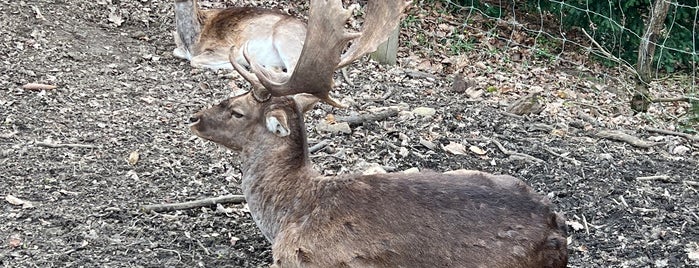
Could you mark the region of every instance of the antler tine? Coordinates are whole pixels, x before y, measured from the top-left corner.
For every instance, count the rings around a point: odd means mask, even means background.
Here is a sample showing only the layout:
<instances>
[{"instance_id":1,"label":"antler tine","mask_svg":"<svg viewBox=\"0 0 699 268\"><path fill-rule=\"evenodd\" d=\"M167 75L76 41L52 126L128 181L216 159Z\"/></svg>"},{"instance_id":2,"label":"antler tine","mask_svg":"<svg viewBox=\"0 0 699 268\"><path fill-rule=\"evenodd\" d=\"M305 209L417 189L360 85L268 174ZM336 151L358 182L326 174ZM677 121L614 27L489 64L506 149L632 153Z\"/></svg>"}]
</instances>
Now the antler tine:
<instances>
[{"instance_id":1,"label":"antler tine","mask_svg":"<svg viewBox=\"0 0 699 268\"><path fill-rule=\"evenodd\" d=\"M354 41L348 50L342 55L342 59L337 68L343 67L351 63L366 54L375 51L379 45L387 40L390 32L396 28L404 11L412 2L411 0L370 0L366 9L366 16L363 25L362 35L359 39Z\"/></svg>"},{"instance_id":2,"label":"antler tine","mask_svg":"<svg viewBox=\"0 0 699 268\"><path fill-rule=\"evenodd\" d=\"M235 58L238 53L239 48L234 44L231 48L229 52L229 60L236 71L246 80L251 84L253 96L257 101L262 102L267 101L271 96L267 89L263 85L255 74L247 71L243 66L239 64ZM243 53L247 61L252 64L247 53L247 42L243 46Z\"/></svg>"},{"instance_id":3,"label":"antler tine","mask_svg":"<svg viewBox=\"0 0 699 268\"><path fill-rule=\"evenodd\" d=\"M328 104L338 107L345 107L330 97L329 92L333 86L333 73L337 68L348 64L367 53L374 51L378 45L388 39L388 35L399 23L401 14L410 1L400 0L370 0L364 25L366 29L361 33L353 33L345 31L345 24L352 14L352 10L344 8L341 0L311 0L308 21L307 32L302 51L296 66L291 76L275 74L248 58L244 49L243 53L251 66L251 70L257 77L256 81L264 87L273 96L281 96L302 93L312 94ZM342 52L346 49L349 42L357 39L343 56ZM252 83L251 79L245 78Z\"/></svg>"}]
</instances>

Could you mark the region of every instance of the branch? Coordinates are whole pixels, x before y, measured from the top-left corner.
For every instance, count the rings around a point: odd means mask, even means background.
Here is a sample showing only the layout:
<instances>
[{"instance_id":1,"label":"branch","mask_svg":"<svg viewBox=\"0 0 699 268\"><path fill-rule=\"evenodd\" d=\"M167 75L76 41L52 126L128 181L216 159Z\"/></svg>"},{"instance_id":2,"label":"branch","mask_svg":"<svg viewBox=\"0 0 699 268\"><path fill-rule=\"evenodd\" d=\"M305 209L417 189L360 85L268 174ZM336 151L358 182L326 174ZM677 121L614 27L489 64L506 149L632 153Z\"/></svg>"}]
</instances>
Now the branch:
<instances>
[{"instance_id":1,"label":"branch","mask_svg":"<svg viewBox=\"0 0 699 268\"><path fill-rule=\"evenodd\" d=\"M86 144L72 144L58 143L58 144L43 142L35 142L34 144L37 146L45 147L50 148L84 148L91 149L98 148L98 146Z\"/></svg>"},{"instance_id":2,"label":"branch","mask_svg":"<svg viewBox=\"0 0 699 268\"><path fill-rule=\"evenodd\" d=\"M641 177L637 177L636 180L641 181L655 181L670 182L674 182L674 181L670 176L666 175L658 175L654 176L649 176Z\"/></svg>"},{"instance_id":3,"label":"branch","mask_svg":"<svg viewBox=\"0 0 699 268\"><path fill-rule=\"evenodd\" d=\"M510 151L505 148L504 147L501 143L496 140L491 139L490 141L496 144L500 151L509 156L517 158L521 158L525 160L537 163L541 163L545 162L544 160L537 158L527 154Z\"/></svg>"},{"instance_id":4,"label":"branch","mask_svg":"<svg viewBox=\"0 0 699 268\"><path fill-rule=\"evenodd\" d=\"M610 140L619 141L625 142L633 146L643 148L649 148L660 144L662 143L654 143L645 141L638 138L634 136L617 131L600 131L594 135L598 136L597 137Z\"/></svg>"},{"instance_id":5,"label":"branch","mask_svg":"<svg viewBox=\"0 0 699 268\"><path fill-rule=\"evenodd\" d=\"M367 114L363 114L348 116L336 116L335 119L338 122L346 122L352 126L354 125L358 125L362 124L366 122L380 121L385 119L391 117L398 115L400 109L394 108L389 108L382 111L374 113Z\"/></svg>"},{"instance_id":6,"label":"branch","mask_svg":"<svg viewBox=\"0 0 699 268\"><path fill-rule=\"evenodd\" d=\"M687 97L673 97L671 98L653 98L652 97L651 102L655 103L668 102L688 102L691 100Z\"/></svg>"},{"instance_id":7,"label":"branch","mask_svg":"<svg viewBox=\"0 0 699 268\"><path fill-rule=\"evenodd\" d=\"M561 154L559 154L551 150L550 148L544 147L544 150L555 156L562 158L571 162L576 166L582 165L581 164L581 162L573 158L571 158Z\"/></svg>"},{"instance_id":8,"label":"branch","mask_svg":"<svg viewBox=\"0 0 699 268\"><path fill-rule=\"evenodd\" d=\"M18 133L20 132L17 131L11 131L13 132L0 134L0 138L7 139L11 138L12 137Z\"/></svg>"},{"instance_id":9,"label":"branch","mask_svg":"<svg viewBox=\"0 0 699 268\"><path fill-rule=\"evenodd\" d=\"M309 148L309 153L312 154L326 147L330 142L329 140L324 140L320 142Z\"/></svg>"},{"instance_id":10,"label":"branch","mask_svg":"<svg viewBox=\"0 0 699 268\"><path fill-rule=\"evenodd\" d=\"M219 197L209 198L179 203L163 204L145 205L140 208L145 212L166 212L179 210L183 210L201 207L206 207L218 204L231 203L235 204L239 204L245 202L245 197L242 195L227 195Z\"/></svg>"},{"instance_id":11,"label":"branch","mask_svg":"<svg viewBox=\"0 0 699 268\"><path fill-rule=\"evenodd\" d=\"M692 141L699 141L699 136L695 136L687 133L684 133L667 130L649 127L643 128L643 129L649 132L676 136L682 137Z\"/></svg>"},{"instance_id":12,"label":"branch","mask_svg":"<svg viewBox=\"0 0 699 268\"><path fill-rule=\"evenodd\" d=\"M584 28L580 28L585 35L591 42L593 44L599 49L602 54L610 59L615 62L625 67L632 73L639 77L640 77L636 69L635 69L627 62L613 55L605 49L593 38L588 34Z\"/></svg>"}]
</instances>

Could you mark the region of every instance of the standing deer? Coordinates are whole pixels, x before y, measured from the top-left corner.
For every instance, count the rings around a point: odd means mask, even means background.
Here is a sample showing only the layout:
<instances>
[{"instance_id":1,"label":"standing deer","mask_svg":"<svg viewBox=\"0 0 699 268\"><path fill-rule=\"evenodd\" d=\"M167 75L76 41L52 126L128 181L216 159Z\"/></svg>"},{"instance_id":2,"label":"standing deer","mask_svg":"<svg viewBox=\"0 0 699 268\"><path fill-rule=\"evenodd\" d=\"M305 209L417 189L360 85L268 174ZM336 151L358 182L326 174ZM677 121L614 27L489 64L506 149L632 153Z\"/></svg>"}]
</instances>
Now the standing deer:
<instances>
[{"instance_id":1,"label":"standing deer","mask_svg":"<svg viewBox=\"0 0 699 268\"><path fill-rule=\"evenodd\" d=\"M248 54L245 46L232 48L234 52L241 50L251 67L249 72L231 56L232 65L253 87L250 93L230 98L211 108L200 111L191 118L191 130L199 136L241 153L243 176L241 186L253 218L265 237L272 243L273 267L463 267L518 268L566 267L568 257L564 219L552 210L548 199L536 193L522 181L510 176L463 170L444 173L426 172L413 174L395 173L391 174L323 176L312 168L309 156L303 115L319 99L334 105L340 105L329 97L334 71L375 49L397 24L403 11L410 3L403 0L369 0L362 34L345 32L344 25L352 13L342 6L341 0L311 0L307 35L301 56L293 73L289 75L267 71ZM353 44L345 49L350 40Z\"/></svg>"},{"instance_id":2,"label":"standing deer","mask_svg":"<svg viewBox=\"0 0 699 268\"><path fill-rule=\"evenodd\" d=\"M306 33L306 24L299 19L276 10L251 7L235 7L220 9L201 10L198 5L197 0L175 0L175 16L176 26L175 39L176 47L173 53L176 57L189 60L193 67L201 67L215 69L233 69L229 60L229 52L232 45L248 44L251 55L262 65L267 68L291 72L297 61L301 51ZM248 64L240 52L234 59L241 64Z\"/></svg>"}]
</instances>

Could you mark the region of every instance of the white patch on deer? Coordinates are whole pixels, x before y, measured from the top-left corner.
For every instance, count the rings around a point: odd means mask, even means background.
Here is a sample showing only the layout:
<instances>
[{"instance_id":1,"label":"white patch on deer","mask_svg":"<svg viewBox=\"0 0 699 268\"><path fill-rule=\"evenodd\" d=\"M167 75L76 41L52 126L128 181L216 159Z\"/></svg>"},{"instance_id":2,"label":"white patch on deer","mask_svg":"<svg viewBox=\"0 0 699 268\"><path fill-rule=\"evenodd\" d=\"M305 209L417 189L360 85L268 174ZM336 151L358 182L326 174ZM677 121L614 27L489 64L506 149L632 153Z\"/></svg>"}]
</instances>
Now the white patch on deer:
<instances>
[{"instance_id":1,"label":"white patch on deer","mask_svg":"<svg viewBox=\"0 0 699 268\"><path fill-rule=\"evenodd\" d=\"M290 133L288 129L281 123L277 117L273 116L268 116L270 117L267 117L266 123L268 130L274 133L280 137L288 136Z\"/></svg>"}]
</instances>

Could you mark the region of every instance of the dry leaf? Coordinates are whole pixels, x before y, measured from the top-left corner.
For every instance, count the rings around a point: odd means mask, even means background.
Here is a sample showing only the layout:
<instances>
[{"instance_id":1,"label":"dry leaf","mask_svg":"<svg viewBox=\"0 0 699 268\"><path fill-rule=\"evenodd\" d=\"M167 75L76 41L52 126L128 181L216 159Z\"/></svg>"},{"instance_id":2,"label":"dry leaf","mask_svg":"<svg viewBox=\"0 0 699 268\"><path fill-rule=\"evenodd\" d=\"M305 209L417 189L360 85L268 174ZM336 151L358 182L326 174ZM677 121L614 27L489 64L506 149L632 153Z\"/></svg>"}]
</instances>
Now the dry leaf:
<instances>
[{"instance_id":1,"label":"dry leaf","mask_svg":"<svg viewBox=\"0 0 699 268\"><path fill-rule=\"evenodd\" d=\"M230 238L231 247L232 246L234 246L237 242L238 240L239 242L240 238L234 236Z\"/></svg>"},{"instance_id":2,"label":"dry leaf","mask_svg":"<svg viewBox=\"0 0 699 268\"><path fill-rule=\"evenodd\" d=\"M23 200L16 197L8 194L5 199L7 202L13 205L17 206L21 206L26 209L26 208L30 208L35 207L29 201Z\"/></svg>"},{"instance_id":3,"label":"dry leaf","mask_svg":"<svg viewBox=\"0 0 699 268\"><path fill-rule=\"evenodd\" d=\"M487 152L482 149L476 146L471 146L470 145L469 150L472 152L479 155L485 155L486 153Z\"/></svg>"},{"instance_id":4,"label":"dry leaf","mask_svg":"<svg viewBox=\"0 0 699 268\"><path fill-rule=\"evenodd\" d=\"M11 235L8 241L8 246L11 248L17 248L21 246L22 242L19 236L20 235Z\"/></svg>"},{"instance_id":5,"label":"dry leaf","mask_svg":"<svg viewBox=\"0 0 699 268\"><path fill-rule=\"evenodd\" d=\"M53 85L42 84L36 83L29 83L22 86L23 89L28 90L40 91L45 90L52 90L57 88L57 86Z\"/></svg>"},{"instance_id":6,"label":"dry leaf","mask_svg":"<svg viewBox=\"0 0 699 268\"><path fill-rule=\"evenodd\" d=\"M131 152L127 160L130 165L136 165L139 159L139 155L138 151L135 151Z\"/></svg>"},{"instance_id":7,"label":"dry leaf","mask_svg":"<svg viewBox=\"0 0 699 268\"><path fill-rule=\"evenodd\" d=\"M117 26L121 26L121 24L125 21L120 15L113 11L108 16L108 20L113 23Z\"/></svg>"},{"instance_id":8,"label":"dry leaf","mask_svg":"<svg viewBox=\"0 0 699 268\"><path fill-rule=\"evenodd\" d=\"M578 231L584 229L584 226L580 223L576 221L566 221L566 224L572 228L576 231Z\"/></svg>"},{"instance_id":9,"label":"dry leaf","mask_svg":"<svg viewBox=\"0 0 699 268\"><path fill-rule=\"evenodd\" d=\"M699 245L695 244L694 246L691 246L686 249L688 255L688 259L690 260L699 262Z\"/></svg>"},{"instance_id":10,"label":"dry leaf","mask_svg":"<svg viewBox=\"0 0 699 268\"><path fill-rule=\"evenodd\" d=\"M450 142L449 144L443 147L445 151L457 155L462 155L466 154L466 151L465 146L459 143Z\"/></svg>"}]
</instances>

